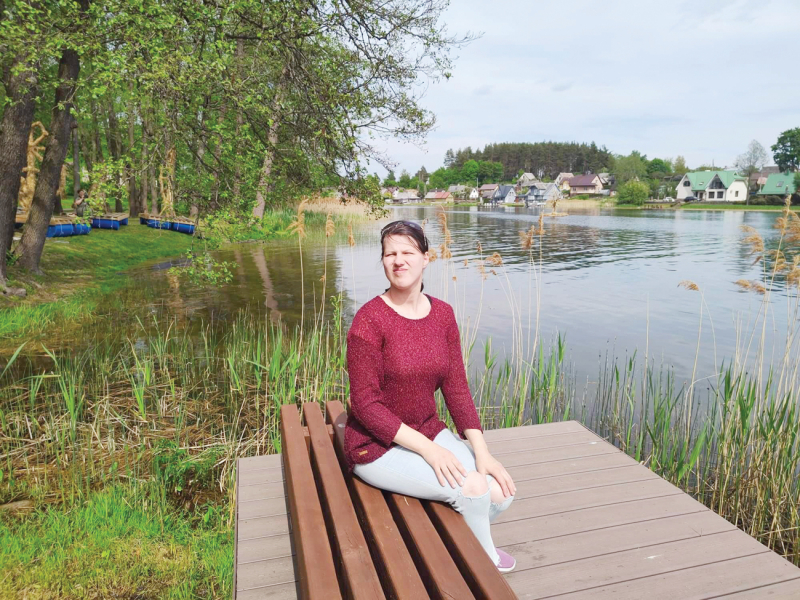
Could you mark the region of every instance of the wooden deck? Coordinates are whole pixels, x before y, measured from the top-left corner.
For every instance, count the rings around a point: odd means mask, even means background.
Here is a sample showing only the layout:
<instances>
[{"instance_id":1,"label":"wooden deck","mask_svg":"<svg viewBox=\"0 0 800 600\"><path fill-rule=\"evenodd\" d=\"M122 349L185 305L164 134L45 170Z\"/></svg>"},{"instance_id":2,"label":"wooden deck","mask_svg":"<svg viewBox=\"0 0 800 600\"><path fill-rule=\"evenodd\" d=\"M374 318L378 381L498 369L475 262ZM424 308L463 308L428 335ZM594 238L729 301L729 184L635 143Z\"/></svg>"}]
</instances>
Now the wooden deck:
<instances>
[{"instance_id":1,"label":"wooden deck","mask_svg":"<svg viewBox=\"0 0 800 600\"><path fill-rule=\"evenodd\" d=\"M600 599L695 599L726 598L741 600L755 598L800 599L800 573L799 569L576 422L558 423L489 431L485 434L491 451L508 469L517 484L517 498L491 528L495 543L517 558L517 570L505 576L519 598ZM236 533L239 547L235 558L234 597L241 600L298 598L280 455L240 459L238 471Z\"/></svg>"}]
</instances>

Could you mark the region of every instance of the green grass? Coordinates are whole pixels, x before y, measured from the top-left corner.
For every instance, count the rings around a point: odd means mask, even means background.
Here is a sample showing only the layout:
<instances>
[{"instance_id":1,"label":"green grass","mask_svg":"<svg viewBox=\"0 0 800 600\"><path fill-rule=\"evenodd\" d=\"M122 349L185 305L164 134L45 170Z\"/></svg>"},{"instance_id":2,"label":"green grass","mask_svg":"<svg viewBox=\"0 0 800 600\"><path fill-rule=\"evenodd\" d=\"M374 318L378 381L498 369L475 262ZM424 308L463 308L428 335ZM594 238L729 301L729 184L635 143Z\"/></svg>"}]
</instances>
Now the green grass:
<instances>
[{"instance_id":1,"label":"green grass","mask_svg":"<svg viewBox=\"0 0 800 600\"><path fill-rule=\"evenodd\" d=\"M90 495L86 502L73 505L68 511L59 506L47 506L27 517L0 517L0 598L154 598L185 599L202 597L222 598L231 596L233 543L231 529L224 515L210 505L186 513L161 502L152 485L114 484Z\"/></svg>"}]
</instances>

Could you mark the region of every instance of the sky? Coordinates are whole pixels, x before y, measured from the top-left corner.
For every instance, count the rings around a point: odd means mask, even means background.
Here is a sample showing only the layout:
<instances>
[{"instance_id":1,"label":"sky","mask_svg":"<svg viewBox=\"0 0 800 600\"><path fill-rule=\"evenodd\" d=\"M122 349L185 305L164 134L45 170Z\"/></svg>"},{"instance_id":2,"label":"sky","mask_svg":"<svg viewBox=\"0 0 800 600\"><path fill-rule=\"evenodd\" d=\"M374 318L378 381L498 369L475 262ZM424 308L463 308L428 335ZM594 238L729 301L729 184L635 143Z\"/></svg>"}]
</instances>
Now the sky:
<instances>
[{"instance_id":1,"label":"sky","mask_svg":"<svg viewBox=\"0 0 800 600\"><path fill-rule=\"evenodd\" d=\"M390 139L375 143L396 165L397 176L404 169L414 174L423 164L429 172L441 167L446 150L471 146L474 150L492 142L593 141L619 155L638 150L650 158L684 156L689 167L707 164L730 167L754 138L769 152L781 131L800 126L800 79L798 75L800 0L661 0L608 0L603 2L583 0L453 0L442 20L451 34L480 33L481 37L457 52L451 79L438 82L421 82L421 105L436 114L436 126L421 146ZM383 176L386 171L372 160L367 169Z\"/></svg>"}]
</instances>

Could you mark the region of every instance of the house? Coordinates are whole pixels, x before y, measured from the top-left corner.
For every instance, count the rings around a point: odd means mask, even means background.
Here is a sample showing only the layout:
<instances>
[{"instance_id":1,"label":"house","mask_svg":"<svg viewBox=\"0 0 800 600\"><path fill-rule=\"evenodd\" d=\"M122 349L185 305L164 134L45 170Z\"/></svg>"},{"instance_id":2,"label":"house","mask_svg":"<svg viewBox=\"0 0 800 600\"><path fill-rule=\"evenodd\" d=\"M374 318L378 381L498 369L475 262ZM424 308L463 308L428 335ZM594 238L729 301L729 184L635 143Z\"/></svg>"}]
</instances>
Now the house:
<instances>
[{"instance_id":1,"label":"house","mask_svg":"<svg viewBox=\"0 0 800 600\"><path fill-rule=\"evenodd\" d=\"M419 195L417 191L412 189L406 190L398 190L393 193L392 198L392 202L398 204L404 204L412 202L417 202L419 199Z\"/></svg>"},{"instance_id":2,"label":"house","mask_svg":"<svg viewBox=\"0 0 800 600\"><path fill-rule=\"evenodd\" d=\"M766 181L758 194L763 196L770 195L784 197L787 195L798 193L798 190L795 184L795 173L789 172L785 173L775 173L771 174L767 177Z\"/></svg>"},{"instance_id":3,"label":"house","mask_svg":"<svg viewBox=\"0 0 800 600\"><path fill-rule=\"evenodd\" d=\"M614 178L612 174L606 173L599 173L598 176L601 182L604 187L614 184Z\"/></svg>"},{"instance_id":4,"label":"house","mask_svg":"<svg viewBox=\"0 0 800 600\"><path fill-rule=\"evenodd\" d=\"M701 201L732 202L743 202L747 200L748 194L747 179L741 176L737 175L735 171L702 171L686 173L680 180L676 188L676 200L681 201L690 196L694 196Z\"/></svg>"},{"instance_id":5,"label":"house","mask_svg":"<svg viewBox=\"0 0 800 600\"><path fill-rule=\"evenodd\" d=\"M560 190L568 192L570 188L569 185L569 180L574 177L573 173L563 172L558 175L554 181L554 183L558 186Z\"/></svg>"},{"instance_id":6,"label":"house","mask_svg":"<svg viewBox=\"0 0 800 600\"><path fill-rule=\"evenodd\" d=\"M517 185L521 187L529 187L535 183L539 181L532 173L524 173L518 178Z\"/></svg>"},{"instance_id":7,"label":"house","mask_svg":"<svg viewBox=\"0 0 800 600\"><path fill-rule=\"evenodd\" d=\"M603 185L598 175L594 174L589 174L585 175L575 176L568 180L569 184L569 192L570 196L581 194L597 195L602 191Z\"/></svg>"},{"instance_id":8,"label":"house","mask_svg":"<svg viewBox=\"0 0 800 600\"><path fill-rule=\"evenodd\" d=\"M453 202L454 200L453 194L448 191L432 191L425 195L425 201L440 202Z\"/></svg>"},{"instance_id":9,"label":"house","mask_svg":"<svg viewBox=\"0 0 800 600\"><path fill-rule=\"evenodd\" d=\"M563 198L562 192L555 183L540 183L530 188L527 198L528 202L532 202L541 203Z\"/></svg>"},{"instance_id":10,"label":"house","mask_svg":"<svg viewBox=\"0 0 800 600\"><path fill-rule=\"evenodd\" d=\"M468 198L473 201L480 199L480 193L478 189L479 188L471 188Z\"/></svg>"},{"instance_id":11,"label":"house","mask_svg":"<svg viewBox=\"0 0 800 600\"><path fill-rule=\"evenodd\" d=\"M499 185L495 183L491 184L484 184L479 188L479 192L482 199L487 200L493 200L495 193L499 187Z\"/></svg>"},{"instance_id":12,"label":"house","mask_svg":"<svg viewBox=\"0 0 800 600\"><path fill-rule=\"evenodd\" d=\"M758 187L759 189L766 183L769 176L773 174L780 174L780 168L776 166L769 166L751 174L749 180L749 185L751 189Z\"/></svg>"},{"instance_id":13,"label":"house","mask_svg":"<svg viewBox=\"0 0 800 600\"><path fill-rule=\"evenodd\" d=\"M513 185L500 185L496 190L492 198L492 202L511 204L516 202L516 193Z\"/></svg>"},{"instance_id":14,"label":"house","mask_svg":"<svg viewBox=\"0 0 800 600\"><path fill-rule=\"evenodd\" d=\"M447 191L455 197L465 197L467 190L467 186L463 185L450 185Z\"/></svg>"}]
</instances>

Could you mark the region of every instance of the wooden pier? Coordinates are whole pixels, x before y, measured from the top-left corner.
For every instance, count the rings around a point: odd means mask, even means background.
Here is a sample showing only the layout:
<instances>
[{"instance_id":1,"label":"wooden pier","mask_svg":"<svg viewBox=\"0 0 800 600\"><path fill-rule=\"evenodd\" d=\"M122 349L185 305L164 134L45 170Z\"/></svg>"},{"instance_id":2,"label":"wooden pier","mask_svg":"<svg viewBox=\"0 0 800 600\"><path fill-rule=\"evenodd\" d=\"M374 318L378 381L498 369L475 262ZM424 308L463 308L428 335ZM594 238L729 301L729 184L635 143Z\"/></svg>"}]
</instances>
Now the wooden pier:
<instances>
[{"instance_id":1,"label":"wooden pier","mask_svg":"<svg viewBox=\"0 0 800 600\"><path fill-rule=\"evenodd\" d=\"M641 599L728 598L735 600L755 598L800 599L800 569L775 553L575 421L486 431L490 451L508 468L517 486L517 496L509 509L491 526L495 543L518 559L516 570L504 577L517 597L525 599L557 598L565 600L602 599ZM239 600L302 598L298 578L298 564L287 503L287 491L281 454L238 460L234 597ZM339 593L334 580L330 588ZM317 534L327 539L324 531Z\"/></svg>"}]
</instances>

